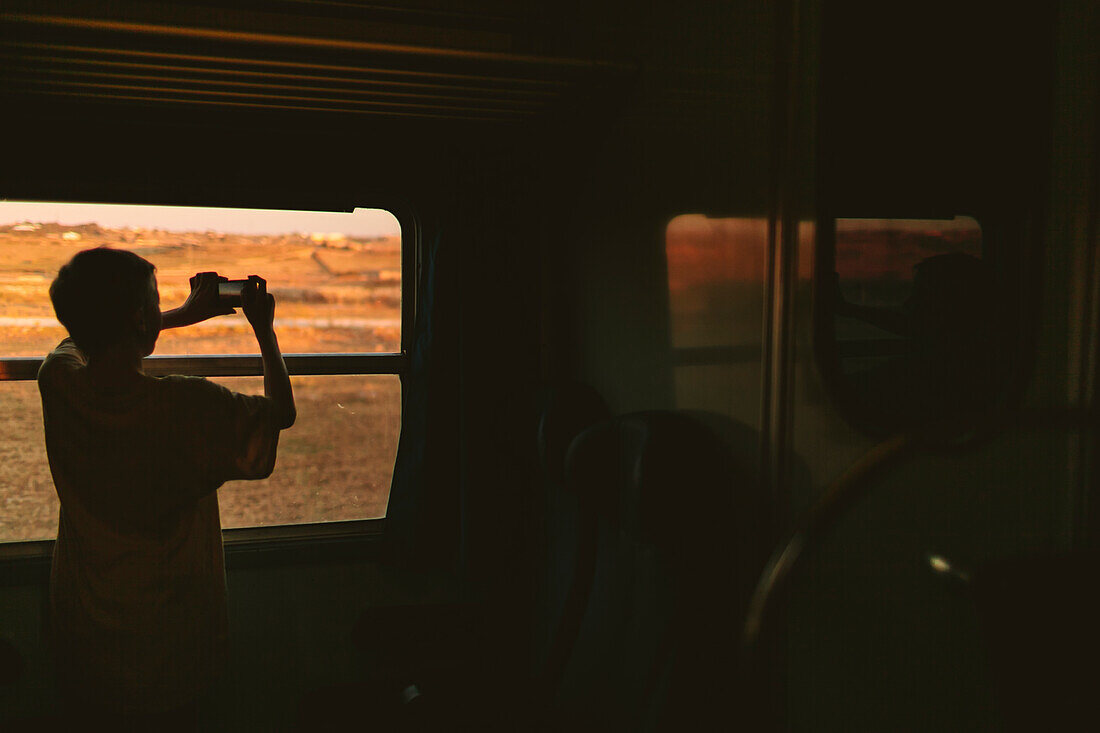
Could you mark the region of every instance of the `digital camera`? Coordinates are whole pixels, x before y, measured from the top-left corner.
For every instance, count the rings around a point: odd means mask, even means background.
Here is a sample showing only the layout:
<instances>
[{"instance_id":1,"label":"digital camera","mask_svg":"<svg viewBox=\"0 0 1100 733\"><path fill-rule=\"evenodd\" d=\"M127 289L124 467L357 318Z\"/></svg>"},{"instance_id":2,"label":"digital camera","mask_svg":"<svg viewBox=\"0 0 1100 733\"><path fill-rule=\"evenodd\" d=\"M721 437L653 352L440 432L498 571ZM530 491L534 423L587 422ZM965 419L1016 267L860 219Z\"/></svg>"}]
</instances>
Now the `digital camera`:
<instances>
[{"instance_id":1,"label":"digital camera","mask_svg":"<svg viewBox=\"0 0 1100 733\"><path fill-rule=\"evenodd\" d=\"M240 306L243 286L248 282L248 278L239 280L227 280L218 283L218 296L220 301Z\"/></svg>"}]
</instances>

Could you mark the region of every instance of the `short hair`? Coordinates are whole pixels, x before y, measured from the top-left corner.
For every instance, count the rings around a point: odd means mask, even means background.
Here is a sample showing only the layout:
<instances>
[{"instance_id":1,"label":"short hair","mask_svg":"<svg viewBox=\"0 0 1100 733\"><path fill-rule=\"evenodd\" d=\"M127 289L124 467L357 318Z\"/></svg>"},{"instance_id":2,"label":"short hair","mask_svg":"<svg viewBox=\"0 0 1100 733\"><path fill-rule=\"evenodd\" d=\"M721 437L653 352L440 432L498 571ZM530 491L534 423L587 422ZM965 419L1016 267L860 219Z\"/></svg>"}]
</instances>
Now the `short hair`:
<instances>
[{"instance_id":1,"label":"short hair","mask_svg":"<svg viewBox=\"0 0 1100 733\"><path fill-rule=\"evenodd\" d=\"M79 252L66 264L61 267L49 290L49 295L57 318L67 330L78 347L87 353L93 353L126 340L130 335L133 314L143 307L152 305L148 279L157 271L154 265L133 252L104 246Z\"/></svg>"}]
</instances>

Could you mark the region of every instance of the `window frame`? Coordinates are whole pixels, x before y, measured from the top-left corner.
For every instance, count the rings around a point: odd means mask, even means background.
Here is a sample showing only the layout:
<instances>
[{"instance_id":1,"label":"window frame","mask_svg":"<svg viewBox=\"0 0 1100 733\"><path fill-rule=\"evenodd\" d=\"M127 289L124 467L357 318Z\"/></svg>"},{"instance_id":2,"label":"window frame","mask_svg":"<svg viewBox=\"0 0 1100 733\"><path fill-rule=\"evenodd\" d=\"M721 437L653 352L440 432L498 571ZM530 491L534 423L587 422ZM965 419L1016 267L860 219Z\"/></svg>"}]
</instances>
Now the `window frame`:
<instances>
[{"instance_id":1,"label":"window frame","mask_svg":"<svg viewBox=\"0 0 1100 733\"><path fill-rule=\"evenodd\" d=\"M419 285L423 239L419 220L407 203L368 196L369 204L356 203L353 207L324 209L307 206L300 209L311 211L347 211L351 208L373 208L385 210L397 218L401 236L401 338L398 352L283 353L290 377L338 375L357 376L394 375L399 377L401 386L401 425L403 431L405 399L404 389L410 362L409 354L420 305ZM289 544L328 543L339 540L368 540L381 538L386 522L383 518L355 519L222 529L223 543L228 551L233 547L261 550ZM151 355L142 361L145 373L155 377L173 374L208 377L234 377L263 376L262 360L258 354ZM26 560L51 556L54 540L50 539L0 541L0 560ZM43 357L0 357L0 382L36 380ZM187 208L226 207L226 203L204 204L188 203ZM60 203L109 203L71 200ZM293 206L281 206L281 210L294 210ZM138 205L142 202L112 202ZM238 208L259 208L243 205Z\"/></svg>"}]
</instances>

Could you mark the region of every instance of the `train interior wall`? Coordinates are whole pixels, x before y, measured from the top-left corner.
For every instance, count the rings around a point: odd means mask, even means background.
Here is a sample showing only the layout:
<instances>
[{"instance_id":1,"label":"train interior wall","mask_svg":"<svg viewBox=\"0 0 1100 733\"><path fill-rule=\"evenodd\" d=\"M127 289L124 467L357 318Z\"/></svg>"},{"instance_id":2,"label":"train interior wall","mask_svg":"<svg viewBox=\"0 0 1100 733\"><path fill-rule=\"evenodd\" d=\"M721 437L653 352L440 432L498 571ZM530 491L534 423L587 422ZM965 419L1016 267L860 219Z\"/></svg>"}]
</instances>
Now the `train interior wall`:
<instances>
[{"instance_id":1,"label":"train interior wall","mask_svg":"<svg viewBox=\"0 0 1100 733\"><path fill-rule=\"evenodd\" d=\"M694 27L686 23L672 44L691 56L687 68L714 60L732 74L702 110L670 102L652 76L645 76L602 153L617 163L597 169L631 173L596 187L607 211L590 234L577 238L565 332L575 345L568 375L597 387L618 415L638 410L700 408L761 430L765 364L686 366L676 362L667 288L672 265L664 255L666 224L679 213L754 220L774 215L775 186L786 186L799 225L792 287L789 441L782 449L788 473L782 492L789 523L804 515L831 482L882 439L855 427L839 410L814 355L813 295L817 186L836 185L837 179L818 178L822 144L846 144L853 158L839 179L857 216L906 217L970 206L990 211L990 225L1011 222L1044 264L1028 269L1024 310L1034 339L1025 355L1028 376L1018 399L1028 408L1080 405L1087 401L1090 262L1096 203L1095 48L1083 28L1096 28L1096 12L1076 2L991 16L974 6L885 9L854 2L837 14L853 22L840 33L824 19L828 5L799 5L798 32L788 36L790 18L762 6L736 5ZM1005 723L983 626L971 600L948 589L929 569L929 556L943 555L970 569L1007 558L1061 554L1090 542L1081 511L1091 483L1081 437L1070 430L1007 425L986 443L962 452L925 450L886 474L809 557L789 593L777 718L790 730L996 730ZM612 593L587 620L564 689L585 712L628 692L607 690L607 679L629 679L609 640L623 624ZM847 62L859 70L843 98L868 101L883 91L909 121L861 115L859 106L835 114L853 129L819 140L821 44L851 45ZM751 347L767 341L760 311L744 307L728 319L722 344ZM645 584L647 561L621 549L599 571L633 578L633 592ZM762 303L772 296L763 266L736 275L756 283ZM784 183L778 161L787 143L799 174ZM642 642L631 648L633 665L651 653ZM799 88L793 90L782 76L793 63ZM892 59L886 70L876 71L876 52ZM788 140L780 140L786 115L793 117ZM758 243L748 237L733 246L749 250ZM882 125L860 142L872 118ZM753 24L751 38L737 31ZM757 433L764 446L773 436Z\"/></svg>"}]
</instances>

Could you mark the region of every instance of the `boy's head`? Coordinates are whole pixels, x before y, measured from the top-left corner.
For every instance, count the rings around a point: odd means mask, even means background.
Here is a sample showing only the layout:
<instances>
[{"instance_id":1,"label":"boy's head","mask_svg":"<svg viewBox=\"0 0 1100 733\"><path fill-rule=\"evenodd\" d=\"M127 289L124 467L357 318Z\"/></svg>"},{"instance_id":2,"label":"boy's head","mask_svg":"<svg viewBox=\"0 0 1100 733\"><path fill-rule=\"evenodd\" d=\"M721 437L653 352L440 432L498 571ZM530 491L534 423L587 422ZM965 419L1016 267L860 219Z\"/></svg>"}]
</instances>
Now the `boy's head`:
<instances>
[{"instance_id":1,"label":"boy's head","mask_svg":"<svg viewBox=\"0 0 1100 733\"><path fill-rule=\"evenodd\" d=\"M80 349L91 356L111 347L135 345L146 355L152 353L160 328L159 297L156 286L155 265L129 251L101 247L80 252L61 268L49 291L55 314Z\"/></svg>"}]
</instances>

